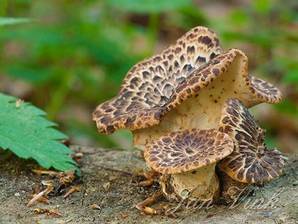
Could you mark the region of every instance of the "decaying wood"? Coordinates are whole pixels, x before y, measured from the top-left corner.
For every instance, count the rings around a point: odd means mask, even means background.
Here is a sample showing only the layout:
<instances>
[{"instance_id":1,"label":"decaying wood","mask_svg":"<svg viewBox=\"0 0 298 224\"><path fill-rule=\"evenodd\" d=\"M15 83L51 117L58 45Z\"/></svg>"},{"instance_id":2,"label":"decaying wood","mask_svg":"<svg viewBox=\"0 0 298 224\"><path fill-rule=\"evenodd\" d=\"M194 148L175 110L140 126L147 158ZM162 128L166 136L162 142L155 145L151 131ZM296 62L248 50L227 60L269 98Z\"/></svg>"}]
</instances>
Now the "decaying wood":
<instances>
[{"instance_id":1,"label":"decaying wood","mask_svg":"<svg viewBox=\"0 0 298 224\"><path fill-rule=\"evenodd\" d=\"M10 157L1 161L0 168L0 223L102 223L204 223L214 223L218 224L233 223L265 223L274 224L279 223L293 224L298 222L298 156L291 155L284 175L263 187L255 187L252 195L248 195L241 203L237 203L230 206L220 205L201 208L200 205L184 207L178 204L169 204L162 199L152 208L157 208L166 205L171 211L175 211L175 218L158 215L151 216L142 214L134 207L158 190L156 183L147 187L140 187L134 175L147 168L137 152L97 149L85 147L73 147L77 152L82 153L80 164L82 168L82 174L79 192L74 192L68 197L64 199L65 192L55 196L48 195L49 204L34 203L29 207L25 206L32 197L34 186L44 180L46 175L38 175L32 172L32 167L38 168L34 162L25 162L15 157ZM22 171L16 174L16 170Z\"/></svg>"}]
</instances>

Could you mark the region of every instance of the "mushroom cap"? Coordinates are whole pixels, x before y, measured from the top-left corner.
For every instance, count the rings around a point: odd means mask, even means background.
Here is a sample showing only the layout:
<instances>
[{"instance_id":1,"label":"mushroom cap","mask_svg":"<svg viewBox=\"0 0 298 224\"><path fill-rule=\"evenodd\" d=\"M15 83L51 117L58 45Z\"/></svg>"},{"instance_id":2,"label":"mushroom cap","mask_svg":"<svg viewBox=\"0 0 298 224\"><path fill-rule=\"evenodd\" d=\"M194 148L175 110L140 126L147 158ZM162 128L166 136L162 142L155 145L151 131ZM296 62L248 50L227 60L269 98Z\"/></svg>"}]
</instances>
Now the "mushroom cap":
<instances>
[{"instance_id":1,"label":"mushroom cap","mask_svg":"<svg viewBox=\"0 0 298 224\"><path fill-rule=\"evenodd\" d=\"M219 163L219 168L235 180L245 183L263 183L271 180L281 175L286 159L278 150L268 150L264 143L264 130L259 127L255 120L246 107L244 107L240 101L236 99L228 99L224 106L219 130L229 135L234 141L234 151Z\"/></svg>"},{"instance_id":2,"label":"mushroom cap","mask_svg":"<svg viewBox=\"0 0 298 224\"><path fill-rule=\"evenodd\" d=\"M147 163L152 169L164 174L175 174L194 170L217 162L230 154L233 150L233 140L227 135L214 129L204 130L192 129L189 130L174 132L164 136L153 142L148 144L144 152L144 156Z\"/></svg>"},{"instance_id":3,"label":"mushroom cap","mask_svg":"<svg viewBox=\"0 0 298 224\"><path fill-rule=\"evenodd\" d=\"M279 89L272 84L268 82L253 76L249 76L249 79L246 80L248 86L250 86L250 88L249 88L252 94L253 94L259 98L260 102L274 103L272 104L279 103L282 99L282 94Z\"/></svg>"},{"instance_id":4,"label":"mushroom cap","mask_svg":"<svg viewBox=\"0 0 298 224\"><path fill-rule=\"evenodd\" d=\"M231 87L238 92L233 95L228 97L234 98L241 99L244 105L248 107L251 107L260 103L266 102L267 103L279 103L282 98L282 94L279 89L272 84L264 80L255 77L249 74L248 69L248 59L246 55L241 50L237 49L231 49L227 52L221 54L216 57L216 60L220 61L220 64L229 63L227 70L220 70L218 77L220 77L223 73L227 72L226 76L235 76L234 73L240 81L236 83L232 83ZM225 60L228 58L232 59L232 63L230 63L230 60ZM232 79L230 82L236 81Z\"/></svg>"},{"instance_id":5,"label":"mushroom cap","mask_svg":"<svg viewBox=\"0 0 298 224\"><path fill-rule=\"evenodd\" d=\"M178 39L175 45L171 46L160 54L143 61L133 66L126 76L119 92L117 96L99 105L93 113L93 119L96 123L99 131L103 133L109 134L120 128L134 130L145 128L159 124L162 116L187 99L198 94L201 89L206 87L222 74L228 71L229 66L233 63L237 63L237 71L232 71L244 78L243 82L248 88L251 94L244 93L248 100L253 99L253 101L244 105L251 106L263 102L279 102L281 95L277 88L266 82L248 75L247 58L244 53L236 49L232 49L223 54L219 45L219 41L215 33L204 27L194 28Z\"/></svg>"},{"instance_id":6,"label":"mushroom cap","mask_svg":"<svg viewBox=\"0 0 298 224\"><path fill-rule=\"evenodd\" d=\"M148 127L159 123L160 117L167 112L167 106L176 99L172 98L177 90L181 96L182 90L186 91L185 80L199 68L208 62L221 52L218 39L215 33L207 28L203 27L195 27L178 39L176 43L159 54L141 62L132 67L125 77L120 91L116 97L99 105L93 113L93 120L96 121L99 131L107 134L111 133L120 128L126 128L133 130ZM211 72L205 72L200 83L199 82L198 88L205 86L209 83L214 76Z\"/></svg>"}]
</instances>

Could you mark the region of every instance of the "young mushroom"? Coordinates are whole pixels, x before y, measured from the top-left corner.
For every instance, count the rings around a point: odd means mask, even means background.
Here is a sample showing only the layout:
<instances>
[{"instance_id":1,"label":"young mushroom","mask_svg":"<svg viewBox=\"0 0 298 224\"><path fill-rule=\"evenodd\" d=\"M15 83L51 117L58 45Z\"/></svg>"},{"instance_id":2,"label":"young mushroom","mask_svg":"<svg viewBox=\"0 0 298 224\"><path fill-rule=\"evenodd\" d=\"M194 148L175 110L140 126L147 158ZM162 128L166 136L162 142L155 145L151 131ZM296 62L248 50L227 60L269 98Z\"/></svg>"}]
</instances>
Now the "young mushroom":
<instances>
[{"instance_id":1,"label":"young mushroom","mask_svg":"<svg viewBox=\"0 0 298 224\"><path fill-rule=\"evenodd\" d=\"M118 129L125 128L133 132L134 144L137 148L144 149L145 145L153 140L171 132L194 128L207 129L218 127L221 109L226 99L231 97L240 99L247 108L262 102L276 103L280 101L281 95L278 89L264 81L248 75L247 69L247 58L244 53L236 49L232 49L223 54L218 39L214 32L204 27L196 27L177 40L176 44L170 47L158 55L137 64L130 70L125 78L118 95L112 99L99 105L93 113L93 117L100 132L109 134Z\"/></svg>"},{"instance_id":2,"label":"young mushroom","mask_svg":"<svg viewBox=\"0 0 298 224\"><path fill-rule=\"evenodd\" d=\"M233 152L233 140L227 135L214 129L204 130L193 129L183 131L170 133L151 143L147 146L144 152L144 156L147 163L150 167L161 174L169 177L170 178L161 177L161 183L163 192L168 199L175 199L179 201L185 199L185 197L192 200L207 201L212 201L218 198L219 194L219 185L218 178L215 172L215 164ZM168 192L169 188L171 188L171 192ZM166 183L162 181L166 179Z\"/></svg>"},{"instance_id":3,"label":"young mushroom","mask_svg":"<svg viewBox=\"0 0 298 224\"><path fill-rule=\"evenodd\" d=\"M225 177L222 184L223 190L222 194L227 201L232 201L238 198L238 194L247 186L250 184L262 184L280 176L285 163L286 159L277 149L269 150L264 143L265 134L263 129L261 129L246 107L237 99L228 99L225 104L222 113L219 130L229 135L234 142L234 148L233 152L219 163L219 169L229 177Z\"/></svg>"}]
</instances>

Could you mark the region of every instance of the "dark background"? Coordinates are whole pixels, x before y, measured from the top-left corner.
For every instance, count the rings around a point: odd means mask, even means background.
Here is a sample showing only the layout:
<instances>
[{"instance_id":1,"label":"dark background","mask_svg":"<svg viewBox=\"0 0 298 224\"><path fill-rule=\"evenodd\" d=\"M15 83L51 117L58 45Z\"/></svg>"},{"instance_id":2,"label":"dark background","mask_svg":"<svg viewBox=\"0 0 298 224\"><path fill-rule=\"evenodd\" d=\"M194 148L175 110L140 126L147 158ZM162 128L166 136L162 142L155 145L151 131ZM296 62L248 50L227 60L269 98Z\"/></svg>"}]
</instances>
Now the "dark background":
<instances>
[{"instance_id":1,"label":"dark background","mask_svg":"<svg viewBox=\"0 0 298 224\"><path fill-rule=\"evenodd\" d=\"M45 110L49 118L59 123L61 129L69 135L72 143L77 144L131 149L131 134L127 131L121 131L109 136L100 135L96 131L95 125L91 119L91 113L99 103L105 101L116 94L123 78L130 67L139 61L160 51L175 42L177 38L194 26L203 25L217 31L224 49L239 48L249 56L249 68L251 73L275 84L280 87L284 95L284 101L277 105L261 105L254 107L252 111L263 127L267 129L267 142L269 146L276 147L285 152L298 152L298 19L298 1L242 0L215 1L165 0L80 0L0 0L0 16L5 17L30 18L29 22L16 25L0 27L0 91L29 101Z\"/></svg>"}]
</instances>

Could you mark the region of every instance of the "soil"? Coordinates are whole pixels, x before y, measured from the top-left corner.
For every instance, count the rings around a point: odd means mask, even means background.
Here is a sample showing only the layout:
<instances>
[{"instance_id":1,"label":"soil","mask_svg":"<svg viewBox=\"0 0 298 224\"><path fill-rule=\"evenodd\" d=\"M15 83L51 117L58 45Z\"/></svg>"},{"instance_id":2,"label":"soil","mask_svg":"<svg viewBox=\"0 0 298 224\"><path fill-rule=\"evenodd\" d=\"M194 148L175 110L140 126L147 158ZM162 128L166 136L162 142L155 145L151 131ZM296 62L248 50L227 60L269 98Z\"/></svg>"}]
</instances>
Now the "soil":
<instances>
[{"instance_id":1,"label":"soil","mask_svg":"<svg viewBox=\"0 0 298 224\"><path fill-rule=\"evenodd\" d=\"M30 207L25 206L31 198L35 188L40 185L41 181L48 178L47 176L38 176L32 172L32 168L36 168L36 164L32 161L25 161L12 156L5 157L0 151L0 223L45 223L141 223L214 223L218 224L225 223L254 223L279 224L284 223L289 224L298 222L298 156L291 156L284 175L263 187L255 186L253 192L242 201L232 206L218 205L207 208L186 208L177 210L175 218L162 215L150 216L141 214L134 206L156 190L158 186L146 187L139 187L137 184L140 179L135 175L146 167L138 151L129 151L96 149L88 147L81 147L75 146L73 150L82 152L83 156L80 162L82 173L80 180L81 190L64 199L62 194L49 197L49 204L38 203ZM61 213L60 217L44 214L37 214L33 211L38 208L55 209ZM170 204L164 200L158 204L168 205L173 208L178 205ZM95 210L93 204L97 205Z\"/></svg>"}]
</instances>

